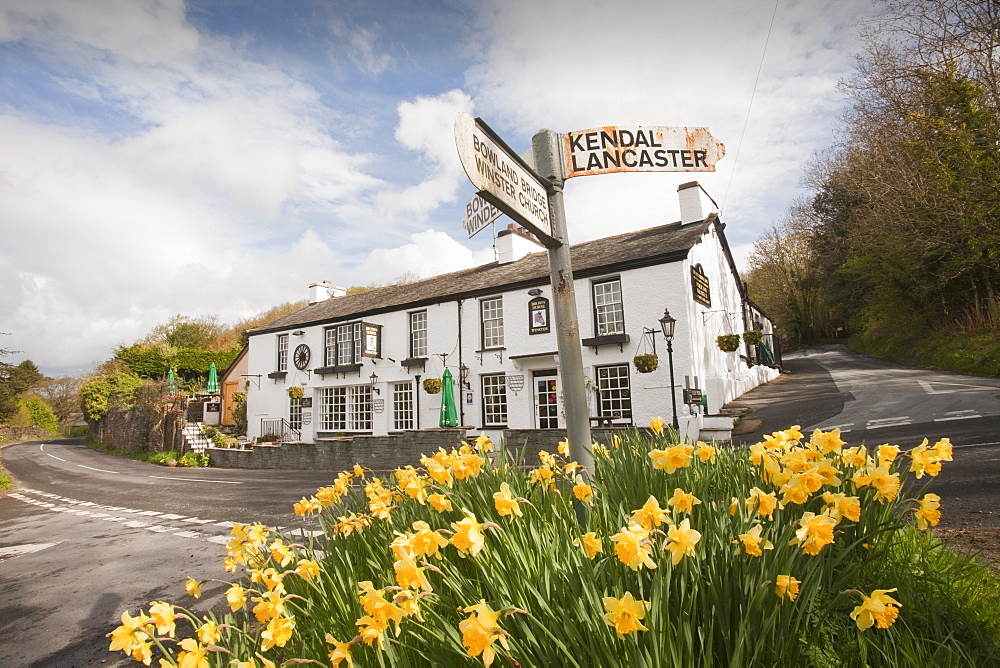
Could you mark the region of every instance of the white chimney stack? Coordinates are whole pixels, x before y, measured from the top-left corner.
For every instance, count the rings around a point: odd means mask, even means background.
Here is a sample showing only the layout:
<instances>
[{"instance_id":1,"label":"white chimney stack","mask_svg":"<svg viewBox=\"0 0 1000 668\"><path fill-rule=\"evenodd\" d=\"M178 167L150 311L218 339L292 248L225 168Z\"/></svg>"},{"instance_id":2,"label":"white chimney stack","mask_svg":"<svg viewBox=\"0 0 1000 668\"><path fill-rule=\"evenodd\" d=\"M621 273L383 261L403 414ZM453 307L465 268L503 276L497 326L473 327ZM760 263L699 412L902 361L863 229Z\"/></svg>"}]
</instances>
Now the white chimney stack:
<instances>
[{"instance_id":1,"label":"white chimney stack","mask_svg":"<svg viewBox=\"0 0 1000 668\"><path fill-rule=\"evenodd\" d=\"M346 295L346 290L332 284L327 281L309 284L309 303L310 305L325 301L333 297L341 297Z\"/></svg>"},{"instance_id":2,"label":"white chimney stack","mask_svg":"<svg viewBox=\"0 0 1000 668\"><path fill-rule=\"evenodd\" d=\"M718 211L718 206L708 193L702 188L698 182L694 181L678 186L678 194L680 209L681 223L686 224L703 221L710 213Z\"/></svg>"},{"instance_id":3,"label":"white chimney stack","mask_svg":"<svg viewBox=\"0 0 1000 668\"><path fill-rule=\"evenodd\" d=\"M498 233L496 241L497 258L498 264L507 264L518 260L530 253L538 251L541 247L530 232L514 224L509 224L507 228Z\"/></svg>"}]
</instances>

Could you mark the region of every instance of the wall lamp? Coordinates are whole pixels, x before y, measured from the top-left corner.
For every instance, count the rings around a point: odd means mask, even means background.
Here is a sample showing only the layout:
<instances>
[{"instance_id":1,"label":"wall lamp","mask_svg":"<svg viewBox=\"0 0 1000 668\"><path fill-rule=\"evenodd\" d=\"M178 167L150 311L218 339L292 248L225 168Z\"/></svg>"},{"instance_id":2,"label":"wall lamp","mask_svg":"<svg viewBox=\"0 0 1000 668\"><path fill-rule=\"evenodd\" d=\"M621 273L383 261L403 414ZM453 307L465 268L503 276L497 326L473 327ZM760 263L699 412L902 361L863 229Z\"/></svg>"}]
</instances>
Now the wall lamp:
<instances>
[{"instance_id":1,"label":"wall lamp","mask_svg":"<svg viewBox=\"0 0 1000 668\"><path fill-rule=\"evenodd\" d=\"M468 379L470 372L470 368L463 363L460 367L459 371L460 375L460 379L461 383L466 389L471 390L471 386Z\"/></svg>"},{"instance_id":2,"label":"wall lamp","mask_svg":"<svg viewBox=\"0 0 1000 668\"><path fill-rule=\"evenodd\" d=\"M295 336L301 336L305 334L304 330L297 330L290 333Z\"/></svg>"},{"instance_id":3,"label":"wall lamp","mask_svg":"<svg viewBox=\"0 0 1000 668\"><path fill-rule=\"evenodd\" d=\"M369 378L370 380L370 387L372 392L376 394L380 394L380 389L376 385L378 378L377 374L373 371Z\"/></svg>"}]
</instances>

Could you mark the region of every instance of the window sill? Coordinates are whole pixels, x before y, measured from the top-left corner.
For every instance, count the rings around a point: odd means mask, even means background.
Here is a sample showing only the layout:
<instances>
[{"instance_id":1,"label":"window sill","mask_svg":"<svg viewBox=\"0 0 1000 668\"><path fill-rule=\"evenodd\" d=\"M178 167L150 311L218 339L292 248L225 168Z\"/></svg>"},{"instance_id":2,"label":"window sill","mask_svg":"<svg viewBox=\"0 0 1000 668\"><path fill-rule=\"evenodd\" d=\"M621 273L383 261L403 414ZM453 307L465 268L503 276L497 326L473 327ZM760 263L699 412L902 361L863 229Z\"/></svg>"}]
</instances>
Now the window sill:
<instances>
[{"instance_id":1,"label":"window sill","mask_svg":"<svg viewBox=\"0 0 1000 668\"><path fill-rule=\"evenodd\" d=\"M267 375L268 378L277 380L278 379L283 379L287 377L287 372L272 372Z\"/></svg>"},{"instance_id":2,"label":"window sill","mask_svg":"<svg viewBox=\"0 0 1000 668\"><path fill-rule=\"evenodd\" d=\"M412 358L408 358L401 361L400 365L405 368L419 367L424 368L428 357L413 357Z\"/></svg>"},{"instance_id":3,"label":"window sill","mask_svg":"<svg viewBox=\"0 0 1000 668\"><path fill-rule=\"evenodd\" d=\"M622 346L630 342L630 338L628 334L612 334L583 339L581 342L582 346L598 348L596 347L607 345L617 345Z\"/></svg>"},{"instance_id":4,"label":"window sill","mask_svg":"<svg viewBox=\"0 0 1000 668\"><path fill-rule=\"evenodd\" d=\"M474 351L476 353L481 353L492 352L503 351L507 350L505 346L498 346L494 347L484 348Z\"/></svg>"},{"instance_id":5,"label":"window sill","mask_svg":"<svg viewBox=\"0 0 1000 668\"><path fill-rule=\"evenodd\" d=\"M359 375L363 365L361 364L351 364L349 365L337 365L321 367L314 369L314 372L320 375L347 373L358 373Z\"/></svg>"}]
</instances>

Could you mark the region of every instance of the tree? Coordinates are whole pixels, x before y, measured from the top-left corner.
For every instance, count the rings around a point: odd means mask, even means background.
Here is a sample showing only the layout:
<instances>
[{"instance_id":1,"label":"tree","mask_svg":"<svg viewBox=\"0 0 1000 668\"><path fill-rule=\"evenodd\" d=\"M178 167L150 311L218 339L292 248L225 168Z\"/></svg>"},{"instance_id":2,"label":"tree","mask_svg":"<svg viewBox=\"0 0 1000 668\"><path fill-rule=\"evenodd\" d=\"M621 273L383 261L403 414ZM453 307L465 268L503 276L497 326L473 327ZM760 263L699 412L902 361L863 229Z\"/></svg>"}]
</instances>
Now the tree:
<instances>
[{"instance_id":1,"label":"tree","mask_svg":"<svg viewBox=\"0 0 1000 668\"><path fill-rule=\"evenodd\" d=\"M33 391L49 405L61 424L69 423L80 415L80 403L79 392L82 380L72 377L63 377L55 379L46 379L38 384Z\"/></svg>"},{"instance_id":2,"label":"tree","mask_svg":"<svg viewBox=\"0 0 1000 668\"><path fill-rule=\"evenodd\" d=\"M17 401L20 396L32 388L45 378L36 365L31 360L26 360L16 365L5 363L0 363L0 421L8 419L16 413L18 409Z\"/></svg>"}]
</instances>

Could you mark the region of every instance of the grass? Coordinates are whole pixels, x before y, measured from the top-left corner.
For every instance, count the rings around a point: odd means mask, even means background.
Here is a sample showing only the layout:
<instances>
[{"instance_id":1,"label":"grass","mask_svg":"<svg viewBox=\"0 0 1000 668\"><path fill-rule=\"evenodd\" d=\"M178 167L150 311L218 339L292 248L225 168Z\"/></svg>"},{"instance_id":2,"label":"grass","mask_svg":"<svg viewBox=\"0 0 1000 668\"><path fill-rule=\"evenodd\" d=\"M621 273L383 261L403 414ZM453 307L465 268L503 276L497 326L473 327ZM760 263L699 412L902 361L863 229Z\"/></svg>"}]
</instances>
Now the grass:
<instances>
[{"instance_id":1,"label":"grass","mask_svg":"<svg viewBox=\"0 0 1000 668\"><path fill-rule=\"evenodd\" d=\"M9 475L3 467L2 459L2 455L0 455L0 492L3 492L7 490L11 487L13 481Z\"/></svg>"},{"instance_id":2,"label":"grass","mask_svg":"<svg viewBox=\"0 0 1000 668\"><path fill-rule=\"evenodd\" d=\"M181 455L176 451L144 452L126 451L101 444L88 437L84 440L88 446L117 456L150 463L186 467L205 467L210 466L210 456L191 452Z\"/></svg>"}]
</instances>

